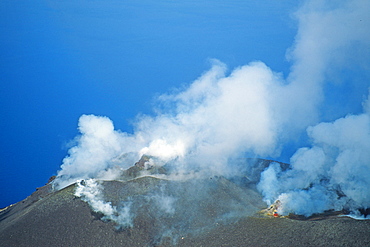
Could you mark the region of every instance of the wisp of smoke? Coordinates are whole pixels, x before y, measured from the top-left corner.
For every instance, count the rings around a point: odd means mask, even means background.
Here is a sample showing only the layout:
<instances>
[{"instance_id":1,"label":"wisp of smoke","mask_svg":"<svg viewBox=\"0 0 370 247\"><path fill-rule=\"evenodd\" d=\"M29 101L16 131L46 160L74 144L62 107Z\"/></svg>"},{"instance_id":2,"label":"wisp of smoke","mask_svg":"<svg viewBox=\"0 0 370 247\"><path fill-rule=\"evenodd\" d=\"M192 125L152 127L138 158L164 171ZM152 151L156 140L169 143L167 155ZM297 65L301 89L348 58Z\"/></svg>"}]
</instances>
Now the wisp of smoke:
<instances>
[{"instance_id":1,"label":"wisp of smoke","mask_svg":"<svg viewBox=\"0 0 370 247\"><path fill-rule=\"evenodd\" d=\"M88 202L94 212L100 213L104 215L102 218L104 220L108 220L113 221L117 223L119 227L133 227L133 217L130 212L131 202L125 202L122 207L112 206L112 202L106 202L103 197L101 185L93 179L84 180L78 181L76 190L75 192L75 196L80 197L84 201Z\"/></svg>"},{"instance_id":2,"label":"wisp of smoke","mask_svg":"<svg viewBox=\"0 0 370 247\"><path fill-rule=\"evenodd\" d=\"M258 187L269 204L278 198L282 203L280 214L294 213L308 215L330 209L340 210L345 208L354 212L359 208L370 208L370 143L369 102L365 107L365 113L356 115L350 114L339 119L320 123L322 111L332 106L324 104L329 92L325 91L328 72L349 65L368 66L368 62L350 56L352 49L363 49L365 57L370 49L369 15L370 1L339 1L335 6L323 1L307 1L296 14L299 26L295 42L288 54L293 64L289 75L285 80L282 74L273 71L263 63L258 61L236 68L229 73L224 63L214 60L211 69L205 73L183 90L172 94L165 94L159 97L155 116L140 116L135 126L135 132L131 134L115 130L112 121L106 117L90 115L82 115L79 120L80 136L76 138L77 145L70 149L54 182L55 189L59 189L83 179L88 186L79 185L77 194L89 202L95 210L116 217L121 213L100 197L95 180L115 180L119 172L130 167L144 155L154 157L157 165L171 163L177 176L197 173L201 174L230 176L238 172L229 160L244 155L278 158L286 143L293 141L305 131L312 140L312 146L301 148L291 157L291 169L283 171L277 163L273 164L262 173ZM170 212L174 198L162 197L163 209ZM369 87L368 81L362 81L361 88ZM355 80L344 83L359 83ZM365 77L370 75L364 71Z\"/></svg>"}]
</instances>

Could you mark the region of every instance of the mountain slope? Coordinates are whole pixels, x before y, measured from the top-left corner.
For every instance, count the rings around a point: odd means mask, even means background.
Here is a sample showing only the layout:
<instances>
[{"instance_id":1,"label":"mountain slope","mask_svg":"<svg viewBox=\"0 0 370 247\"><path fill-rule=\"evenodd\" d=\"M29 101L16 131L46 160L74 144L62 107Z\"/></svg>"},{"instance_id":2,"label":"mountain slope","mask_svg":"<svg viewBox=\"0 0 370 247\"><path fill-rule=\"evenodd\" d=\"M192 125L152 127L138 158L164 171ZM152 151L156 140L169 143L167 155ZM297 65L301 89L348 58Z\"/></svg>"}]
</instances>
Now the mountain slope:
<instances>
[{"instance_id":1,"label":"mountain slope","mask_svg":"<svg viewBox=\"0 0 370 247\"><path fill-rule=\"evenodd\" d=\"M296 220L284 218L273 218L261 216L257 213L266 206L251 180L231 179L214 176L177 181L151 176L142 176L130 180L114 181L82 181L55 192L51 188L51 184L44 186L24 200L0 212L0 246L342 246L370 246L370 220L356 220L344 217L319 218L322 220Z\"/></svg>"}]
</instances>

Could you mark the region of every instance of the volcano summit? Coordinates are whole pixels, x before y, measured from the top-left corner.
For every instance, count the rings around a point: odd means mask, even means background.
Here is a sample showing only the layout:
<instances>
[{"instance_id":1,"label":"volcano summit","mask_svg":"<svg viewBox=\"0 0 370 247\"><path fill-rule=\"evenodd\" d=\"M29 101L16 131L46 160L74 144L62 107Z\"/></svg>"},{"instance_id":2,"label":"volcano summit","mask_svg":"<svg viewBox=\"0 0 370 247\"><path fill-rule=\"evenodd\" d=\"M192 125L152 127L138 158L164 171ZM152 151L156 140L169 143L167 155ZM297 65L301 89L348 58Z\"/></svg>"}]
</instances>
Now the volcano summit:
<instances>
[{"instance_id":1,"label":"volcano summit","mask_svg":"<svg viewBox=\"0 0 370 247\"><path fill-rule=\"evenodd\" d=\"M289 165L266 160L239 160L239 163L255 168L246 173L242 171L237 175L228 178L220 176L199 176L195 174L183 174L181 178L170 174L171 165L157 167L150 157L144 156L139 162L119 174L119 179L107 181L93 179L81 180L57 191L53 188L55 180L40 188L26 199L5 209L0 212L0 246L7 246L215 246L352 246L356 245L365 246L370 243L370 221L341 217L329 212L309 218L302 217L298 220L291 217L271 217L259 213L266 205L256 187L261 172L272 163L286 170Z\"/></svg>"}]
</instances>

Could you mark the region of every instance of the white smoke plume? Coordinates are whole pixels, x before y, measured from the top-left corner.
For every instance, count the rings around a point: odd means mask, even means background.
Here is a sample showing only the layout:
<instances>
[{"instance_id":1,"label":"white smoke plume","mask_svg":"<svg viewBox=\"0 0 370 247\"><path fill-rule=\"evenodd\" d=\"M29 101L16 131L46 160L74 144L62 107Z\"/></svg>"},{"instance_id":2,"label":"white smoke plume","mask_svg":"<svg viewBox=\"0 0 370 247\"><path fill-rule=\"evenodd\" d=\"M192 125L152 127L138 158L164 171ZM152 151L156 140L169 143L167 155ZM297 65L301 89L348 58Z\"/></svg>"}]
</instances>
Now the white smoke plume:
<instances>
[{"instance_id":1,"label":"white smoke plume","mask_svg":"<svg viewBox=\"0 0 370 247\"><path fill-rule=\"evenodd\" d=\"M244 151L263 156L277 154L277 145L279 132L283 122L276 113L279 109L274 110L273 99L275 84L280 78L261 62L257 62L235 69L229 76L225 76L225 66L217 61L211 69L186 89L178 94L161 96L161 100L174 105L173 113L161 112L156 117L142 116L137 124L135 134L131 135L114 130L112 122L108 118L90 115L82 115L79 121L79 129L82 135L77 138L78 145L69 150L69 155L64 159L62 167L55 182L59 189L80 179L95 178L105 179L110 170L116 167L125 168L129 167L144 154L154 156L165 163L176 159L179 165L179 170L184 169L188 171L190 165L208 169L210 173L223 174L227 171L227 159Z\"/></svg>"},{"instance_id":2,"label":"white smoke plume","mask_svg":"<svg viewBox=\"0 0 370 247\"><path fill-rule=\"evenodd\" d=\"M79 181L75 192L75 196L80 197L83 201L88 202L94 212L100 213L104 215L103 220L108 220L113 221L117 223L119 227L133 227L133 216L130 212L131 202L127 202L122 206L118 208L117 206L112 206L112 202L106 202L103 197L102 190L102 186L98 182L93 179L89 179L87 180L83 180Z\"/></svg>"},{"instance_id":3,"label":"white smoke plume","mask_svg":"<svg viewBox=\"0 0 370 247\"><path fill-rule=\"evenodd\" d=\"M264 195L266 202L271 203L278 198L283 205L280 209L281 214L295 213L308 216L314 213L319 213L329 209L340 210L345 209L355 213L360 208L365 209L370 207L370 195L368 189L370 185L370 158L369 154L370 142L370 125L368 111L368 100L364 104L365 113L357 115L348 115L332 122L318 124L307 128L307 133L313 143L312 147L299 149L291 159L291 169L283 172L277 164L271 166L262 174L259 188ZM343 1L333 6L323 1L310 1L296 14L300 22L300 27L292 54L296 60L293 70L288 79L296 78L299 83L305 83L313 88L314 94L310 95L311 91L309 87L303 92L298 90L298 97L323 97L324 86L320 86L321 81L325 82L326 75L336 68L349 66L345 64L358 62L357 66L368 68L368 62L364 64L361 60L364 57L369 58L370 35L362 21L369 23L369 16L365 14L370 8L369 1ZM353 45L358 45L364 53L357 60L348 55L349 51L356 52ZM363 97L370 81L362 81ZM297 112L305 109L296 104ZM352 84L353 89L359 85ZM358 98L359 103L363 98ZM311 83L306 83L307 79Z\"/></svg>"},{"instance_id":4,"label":"white smoke plume","mask_svg":"<svg viewBox=\"0 0 370 247\"><path fill-rule=\"evenodd\" d=\"M309 148L300 148L291 159L291 169L284 171L276 164L271 166L262 173L260 182L258 186L264 195L268 204L276 200L280 200L283 206L279 208L279 213L285 215L293 213L309 216L314 213L321 213L327 210L348 210L355 214L359 214L358 209L365 209L370 207L370 155L370 117L367 113L359 115L350 115L329 123L321 123L306 130L313 141L313 146Z\"/></svg>"},{"instance_id":5,"label":"white smoke plume","mask_svg":"<svg viewBox=\"0 0 370 247\"><path fill-rule=\"evenodd\" d=\"M58 178L55 184L58 188L62 188L81 179L96 178L114 179L115 173L110 171L115 167L115 158L123 152L123 147L129 152L133 144L129 145L130 139L126 133L122 133L114 130L113 123L106 117L98 117L91 115L82 115L79 120L79 130L82 136L76 137L77 145L73 147L68 151L69 155L63 160L62 168L58 173Z\"/></svg>"},{"instance_id":6,"label":"white smoke plume","mask_svg":"<svg viewBox=\"0 0 370 247\"><path fill-rule=\"evenodd\" d=\"M64 160L54 184L59 189L82 179L114 179L120 170L130 168L143 154L155 157L158 163L176 163L177 174L201 171L210 174L229 175L236 172L228 160L240 156L279 157L286 144L307 133L313 141L312 147L299 149L291 159L292 169L283 172L277 164L271 166L262 174L259 188L269 202L279 199L283 202L282 213L293 212L306 215L331 209L370 207L369 194L366 190L369 185L369 135L369 115L365 113L360 115L350 115L328 123L319 123L321 118L329 118L321 115L332 107L325 99L333 97L327 89L328 79L343 68L369 68L369 61L352 54L369 57L370 46L369 15L370 1L353 0L336 2L324 1L307 1L295 15L298 22L298 32L293 47L287 52L292 64L291 73L285 79L281 73L274 72L262 62L256 61L234 69L229 73L225 65L217 60L213 61L212 68L184 89L172 94L165 94L159 97L155 116L140 116L135 126L135 132L131 134L115 130L111 121L106 117L83 115L78 122L81 134L77 139L77 145L69 150L69 154ZM354 75L354 80L343 82L364 89L361 98L367 94L369 81L358 81ZM361 76L369 77L369 70L363 70ZM369 110L369 102L364 109Z\"/></svg>"}]
</instances>

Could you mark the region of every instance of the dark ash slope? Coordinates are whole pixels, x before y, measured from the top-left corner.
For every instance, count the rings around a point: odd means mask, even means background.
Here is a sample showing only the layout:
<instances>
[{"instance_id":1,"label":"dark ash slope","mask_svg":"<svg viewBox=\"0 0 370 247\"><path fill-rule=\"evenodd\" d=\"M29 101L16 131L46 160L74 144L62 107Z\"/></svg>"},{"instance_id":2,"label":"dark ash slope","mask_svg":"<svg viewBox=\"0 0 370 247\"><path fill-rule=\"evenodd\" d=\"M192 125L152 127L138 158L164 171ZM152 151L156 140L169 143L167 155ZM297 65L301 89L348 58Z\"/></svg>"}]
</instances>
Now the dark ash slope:
<instances>
[{"instance_id":1,"label":"dark ash slope","mask_svg":"<svg viewBox=\"0 0 370 247\"><path fill-rule=\"evenodd\" d=\"M39 189L28 198L0 212L0 246L189 246L370 246L370 220L361 221L345 217L320 218L320 220L297 220L282 218L268 218L259 216L257 212L266 206L252 184L242 180L231 180L221 177L212 177L182 181L171 181L147 176L125 181L101 181L104 198L118 208L122 201L130 201L134 225L130 228L122 228L115 222L102 220L103 215L92 211L89 204L74 195L76 184L56 192L51 192L50 184ZM160 201L168 198L173 198L168 211L161 209Z\"/></svg>"}]
</instances>

